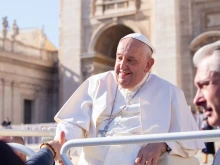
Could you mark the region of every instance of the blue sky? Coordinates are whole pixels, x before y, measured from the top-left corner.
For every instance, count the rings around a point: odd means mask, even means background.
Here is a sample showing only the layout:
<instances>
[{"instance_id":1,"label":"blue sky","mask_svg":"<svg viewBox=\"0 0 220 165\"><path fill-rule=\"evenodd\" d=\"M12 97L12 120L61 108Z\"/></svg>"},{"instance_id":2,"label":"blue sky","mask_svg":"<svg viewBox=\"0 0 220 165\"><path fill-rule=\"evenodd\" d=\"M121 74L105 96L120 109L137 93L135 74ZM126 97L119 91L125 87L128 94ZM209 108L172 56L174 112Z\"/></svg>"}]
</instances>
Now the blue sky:
<instances>
[{"instance_id":1,"label":"blue sky","mask_svg":"<svg viewBox=\"0 0 220 165\"><path fill-rule=\"evenodd\" d=\"M44 31L51 42L58 48L59 46L59 0L0 0L0 21L1 21L0 25L0 29L2 29L2 17L3 17L7 16L8 18L9 25L11 28L14 19L16 19L18 25L20 29L33 28L37 28L41 29L43 25L44 27Z\"/></svg>"}]
</instances>

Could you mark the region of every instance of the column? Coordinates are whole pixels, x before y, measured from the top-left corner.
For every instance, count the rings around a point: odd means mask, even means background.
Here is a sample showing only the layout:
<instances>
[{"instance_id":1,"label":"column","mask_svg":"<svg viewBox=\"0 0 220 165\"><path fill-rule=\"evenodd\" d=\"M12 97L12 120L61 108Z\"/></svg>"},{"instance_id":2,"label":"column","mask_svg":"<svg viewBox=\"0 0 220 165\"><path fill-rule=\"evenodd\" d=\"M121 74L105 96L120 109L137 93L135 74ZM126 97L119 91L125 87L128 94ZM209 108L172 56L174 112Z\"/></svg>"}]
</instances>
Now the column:
<instances>
[{"instance_id":1,"label":"column","mask_svg":"<svg viewBox=\"0 0 220 165\"><path fill-rule=\"evenodd\" d=\"M177 85L177 78L178 66L177 62L178 44L177 36L178 31L176 25L177 21L176 10L176 3L178 3L174 0L168 0L164 1L158 0L154 0L156 1L152 1L153 7L152 31L153 35L153 45L155 45L155 48L156 52L154 56L155 60L155 72L161 77Z\"/></svg>"},{"instance_id":2,"label":"column","mask_svg":"<svg viewBox=\"0 0 220 165\"><path fill-rule=\"evenodd\" d=\"M4 79L0 79L0 121L2 122L4 119Z\"/></svg>"},{"instance_id":3,"label":"column","mask_svg":"<svg viewBox=\"0 0 220 165\"><path fill-rule=\"evenodd\" d=\"M64 0L66 1L61 1L60 8L60 44L59 59L60 63L59 70L59 77L60 81L59 92L59 106L61 107L78 87L80 85L81 81L81 46L82 40L81 36L82 30L82 1L68 0Z\"/></svg>"},{"instance_id":4,"label":"column","mask_svg":"<svg viewBox=\"0 0 220 165\"><path fill-rule=\"evenodd\" d=\"M13 111L12 100L13 102L12 97L13 94L11 93L13 92L12 87L12 81L10 81L6 80L5 82L4 80L4 117L8 116L7 117L12 121L13 124L13 115L12 113Z\"/></svg>"}]
</instances>

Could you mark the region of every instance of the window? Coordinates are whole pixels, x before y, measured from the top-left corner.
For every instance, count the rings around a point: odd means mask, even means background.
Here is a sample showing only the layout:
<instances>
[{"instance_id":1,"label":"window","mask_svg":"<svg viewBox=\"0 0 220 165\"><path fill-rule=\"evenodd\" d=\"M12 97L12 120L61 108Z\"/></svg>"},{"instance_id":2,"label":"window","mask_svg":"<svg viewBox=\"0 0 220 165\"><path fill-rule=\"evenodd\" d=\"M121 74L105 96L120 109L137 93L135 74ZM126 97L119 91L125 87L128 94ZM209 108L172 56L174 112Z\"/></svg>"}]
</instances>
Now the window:
<instances>
[{"instance_id":1,"label":"window","mask_svg":"<svg viewBox=\"0 0 220 165\"><path fill-rule=\"evenodd\" d=\"M25 98L24 103L24 124L30 124L32 120L31 121L33 110L33 101L31 100L26 100Z\"/></svg>"}]
</instances>

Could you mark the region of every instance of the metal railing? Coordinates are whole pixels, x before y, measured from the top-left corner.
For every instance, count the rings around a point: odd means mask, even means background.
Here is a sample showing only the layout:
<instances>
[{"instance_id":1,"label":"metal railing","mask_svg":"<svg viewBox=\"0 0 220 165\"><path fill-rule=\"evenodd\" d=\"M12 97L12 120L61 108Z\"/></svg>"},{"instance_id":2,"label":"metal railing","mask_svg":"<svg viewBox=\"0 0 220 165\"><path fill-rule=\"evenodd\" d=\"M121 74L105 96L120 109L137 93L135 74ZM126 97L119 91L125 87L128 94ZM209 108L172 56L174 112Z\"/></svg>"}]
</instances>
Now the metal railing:
<instances>
[{"instance_id":1,"label":"metal railing","mask_svg":"<svg viewBox=\"0 0 220 165\"><path fill-rule=\"evenodd\" d=\"M118 137L92 138L80 139L70 140L65 143L62 147L60 152L62 158L65 165L73 165L69 158L67 154L68 150L73 147L95 146L106 145L118 145L136 143L149 143L174 141L178 141L180 140L182 141L196 139L205 139L205 141L215 141L220 139L220 130L212 130L208 131L202 131L182 132L170 133L152 134L144 135L128 136ZM22 130L4 129L0 130L0 136L27 136L50 137L54 137L55 133L54 131L49 130L43 131L45 130L39 131L41 130ZM20 151L29 156L33 155L34 153L33 151L23 148L16 144L12 144L11 146L15 149Z\"/></svg>"},{"instance_id":2,"label":"metal railing","mask_svg":"<svg viewBox=\"0 0 220 165\"><path fill-rule=\"evenodd\" d=\"M42 130L22 130L6 129L0 129L0 136L23 136L21 137L28 136L43 137L53 137L55 136L55 132L54 131Z\"/></svg>"},{"instance_id":3,"label":"metal railing","mask_svg":"<svg viewBox=\"0 0 220 165\"><path fill-rule=\"evenodd\" d=\"M2 127L0 125L0 136L19 136L23 137L23 138L25 145L32 144L38 144L42 142L42 136L44 140L48 139L51 140L54 138L55 134L56 126L58 124L54 123L40 123L36 124L28 124L16 125L12 125L8 128Z\"/></svg>"},{"instance_id":4,"label":"metal railing","mask_svg":"<svg viewBox=\"0 0 220 165\"><path fill-rule=\"evenodd\" d=\"M30 157L36 153L31 149L24 145L16 143L6 143L15 150L20 152L24 154L29 157Z\"/></svg>"},{"instance_id":5,"label":"metal railing","mask_svg":"<svg viewBox=\"0 0 220 165\"><path fill-rule=\"evenodd\" d=\"M67 154L68 150L73 147L96 146L103 145L118 145L136 143L149 143L175 141L179 140L184 141L182 140L202 139L208 139L212 141L215 140L220 139L220 130L212 130L210 131L199 131L185 132L167 133L155 134L141 135L131 136L115 137L95 138L79 139L67 141L62 147L60 152L62 158L65 165L73 165L69 158Z\"/></svg>"}]
</instances>

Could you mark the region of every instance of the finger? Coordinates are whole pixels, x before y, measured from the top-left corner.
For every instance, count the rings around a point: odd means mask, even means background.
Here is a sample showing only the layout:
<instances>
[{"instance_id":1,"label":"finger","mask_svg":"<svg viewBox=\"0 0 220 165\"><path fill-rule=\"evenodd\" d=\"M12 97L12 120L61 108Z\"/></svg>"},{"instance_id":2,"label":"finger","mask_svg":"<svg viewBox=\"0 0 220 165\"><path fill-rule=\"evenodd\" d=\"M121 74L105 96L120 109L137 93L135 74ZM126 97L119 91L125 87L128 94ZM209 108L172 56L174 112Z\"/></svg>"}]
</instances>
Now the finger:
<instances>
[{"instance_id":1,"label":"finger","mask_svg":"<svg viewBox=\"0 0 220 165\"><path fill-rule=\"evenodd\" d=\"M148 160L144 163L147 165L152 165L152 159Z\"/></svg>"},{"instance_id":2,"label":"finger","mask_svg":"<svg viewBox=\"0 0 220 165\"><path fill-rule=\"evenodd\" d=\"M58 161L60 165L64 165L63 161L61 160Z\"/></svg>"},{"instance_id":3,"label":"finger","mask_svg":"<svg viewBox=\"0 0 220 165\"><path fill-rule=\"evenodd\" d=\"M141 160L140 165L146 165L146 163L149 163L148 157L144 157L144 155Z\"/></svg>"},{"instance_id":4,"label":"finger","mask_svg":"<svg viewBox=\"0 0 220 165\"><path fill-rule=\"evenodd\" d=\"M141 160L140 156L139 158L138 156L135 160L135 161L134 165L139 165L139 164Z\"/></svg>"},{"instance_id":5,"label":"finger","mask_svg":"<svg viewBox=\"0 0 220 165\"><path fill-rule=\"evenodd\" d=\"M141 161L142 156L142 152L140 150L139 152L136 159L135 158L135 162L134 165L139 165L139 164Z\"/></svg>"},{"instance_id":6,"label":"finger","mask_svg":"<svg viewBox=\"0 0 220 165\"><path fill-rule=\"evenodd\" d=\"M152 165L157 165L158 159L160 158L154 158L152 161Z\"/></svg>"},{"instance_id":7,"label":"finger","mask_svg":"<svg viewBox=\"0 0 220 165\"><path fill-rule=\"evenodd\" d=\"M140 165L145 165L147 161L146 159L141 159Z\"/></svg>"},{"instance_id":8,"label":"finger","mask_svg":"<svg viewBox=\"0 0 220 165\"><path fill-rule=\"evenodd\" d=\"M60 134L59 142L60 144L64 144L65 142L65 132L63 130Z\"/></svg>"}]
</instances>

